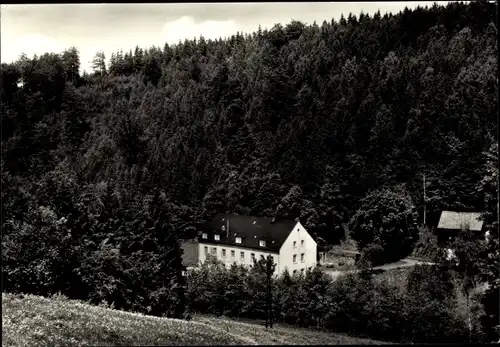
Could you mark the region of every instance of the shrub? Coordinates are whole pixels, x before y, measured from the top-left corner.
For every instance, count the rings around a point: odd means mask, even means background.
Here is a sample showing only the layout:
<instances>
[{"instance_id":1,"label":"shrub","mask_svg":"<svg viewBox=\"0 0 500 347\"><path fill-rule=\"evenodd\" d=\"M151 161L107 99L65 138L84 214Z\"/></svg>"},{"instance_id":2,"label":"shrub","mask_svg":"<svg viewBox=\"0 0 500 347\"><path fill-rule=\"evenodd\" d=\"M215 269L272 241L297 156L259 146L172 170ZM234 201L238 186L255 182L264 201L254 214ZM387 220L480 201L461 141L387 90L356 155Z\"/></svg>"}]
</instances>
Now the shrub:
<instances>
[{"instance_id":1,"label":"shrub","mask_svg":"<svg viewBox=\"0 0 500 347\"><path fill-rule=\"evenodd\" d=\"M374 265L398 260L410 254L417 237L416 221L417 217L416 209L410 196L404 185L401 185L390 189L384 188L370 192L361 201L361 206L353 217L350 222L350 228L352 231L352 236L357 242L360 248L364 252L369 252L368 257L372 260Z\"/></svg>"},{"instance_id":2,"label":"shrub","mask_svg":"<svg viewBox=\"0 0 500 347\"><path fill-rule=\"evenodd\" d=\"M385 262L384 248L381 244L375 243L370 243L361 249L362 254L362 258L370 264L372 265L376 265L381 264Z\"/></svg>"},{"instance_id":3,"label":"shrub","mask_svg":"<svg viewBox=\"0 0 500 347\"><path fill-rule=\"evenodd\" d=\"M306 327L314 327L332 331L400 342L458 342L467 340L467 332L463 317L457 314L452 277L445 267L417 267L409 274L406 288L401 288L396 284L383 279L374 282L370 273L348 274L333 281L325 274L319 270L307 271L305 276L296 275L291 276L287 271L273 281L273 295L275 300L273 305L274 319L278 322ZM243 268L234 266L230 270L223 267L214 267L209 271L205 264L199 271L191 273L189 277L192 304L199 312L260 319L265 319L265 288L263 280L255 269L248 271Z\"/></svg>"},{"instance_id":4,"label":"shrub","mask_svg":"<svg viewBox=\"0 0 500 347\"><path fill-rule=\"evenodd\" d=\"M438 255L437 252L438 252L437 237L435 233L434 233L426 227L418 227L418 239L415 246L413 251L413 255L424 258L429 259L434 259Z\"/></svg>"}]
</instances>

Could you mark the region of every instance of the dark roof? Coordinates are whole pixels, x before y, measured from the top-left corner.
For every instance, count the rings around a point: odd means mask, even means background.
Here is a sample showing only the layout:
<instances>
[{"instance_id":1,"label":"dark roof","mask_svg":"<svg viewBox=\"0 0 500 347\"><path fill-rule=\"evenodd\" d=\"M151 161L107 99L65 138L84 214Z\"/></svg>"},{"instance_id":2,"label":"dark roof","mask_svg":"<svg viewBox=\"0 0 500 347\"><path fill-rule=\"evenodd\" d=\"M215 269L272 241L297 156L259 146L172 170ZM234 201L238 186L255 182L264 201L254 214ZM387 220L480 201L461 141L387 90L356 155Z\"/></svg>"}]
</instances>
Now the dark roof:
<instances>
[{"instance_id":1,"label":"dark roof","mask_svg":"<svg viewBox=\"0 0 500 347\"><path fill-rule=\"evenodd\" d=\"M437 229L459 230L464 228L468 228L474 231L481 231L483 226L483 222L480 218L480 213L468 212L442 211Z\"/></svg>"},{"instance_id":2,"label":"dark roof","mask_svg":"<svg viewBox=\"0 0 500 347\"><path fill-rule=\"evenodd\" d=\"M296 221L285 219L276 219L264 217L258 217L239 215L232 215L218 214L213 218L211 223L205 228L205 232L209 235L207 239L203 239L200 234L199 241L204 243L225 244L234 246L278 252L286 239L297 223ZM260 240L266 241L266 247L259 246ZM241 244L235 242L237 236L242 239ZM215 234L219 234L220 240L218 241L214 239Z\"/></svg>"}]
</instances>

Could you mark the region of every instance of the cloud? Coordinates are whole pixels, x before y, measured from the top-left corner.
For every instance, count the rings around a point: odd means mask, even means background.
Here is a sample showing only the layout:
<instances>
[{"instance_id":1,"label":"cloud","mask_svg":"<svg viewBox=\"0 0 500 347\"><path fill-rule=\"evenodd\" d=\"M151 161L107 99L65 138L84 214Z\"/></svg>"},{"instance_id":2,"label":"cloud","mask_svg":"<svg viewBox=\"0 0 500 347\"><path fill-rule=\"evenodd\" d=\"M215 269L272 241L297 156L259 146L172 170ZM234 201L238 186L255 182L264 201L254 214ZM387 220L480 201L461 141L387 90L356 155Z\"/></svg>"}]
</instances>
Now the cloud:
<instances>
[{"instance_id":1,"label":"cloud","mask_svg":"<svg viewBox=\"0 0 500 347\"><path fill-rule=\"evenodd\" d=\"M220 37L224 38L235 34L238 30L236 22L232 20L221 21L213 20L209 20L198 23L195 23L194 17L184 16L174 21L168 22L164 24L161 33L161 38L163 42L167 42L169 44L177 44L180 40L198 38L202 36L206 39L215 39Z\"/></svg>"}]
</instances>

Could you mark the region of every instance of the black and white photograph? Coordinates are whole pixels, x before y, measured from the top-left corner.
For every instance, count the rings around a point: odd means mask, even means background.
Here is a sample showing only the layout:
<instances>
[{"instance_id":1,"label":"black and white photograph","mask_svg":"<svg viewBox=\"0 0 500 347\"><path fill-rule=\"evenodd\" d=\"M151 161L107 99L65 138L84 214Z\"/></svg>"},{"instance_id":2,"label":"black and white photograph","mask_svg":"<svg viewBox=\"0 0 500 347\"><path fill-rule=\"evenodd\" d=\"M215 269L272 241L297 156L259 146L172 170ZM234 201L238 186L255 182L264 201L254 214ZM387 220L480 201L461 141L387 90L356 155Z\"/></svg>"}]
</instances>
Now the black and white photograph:
<instances>
[{"instance_id":1,"label":"black and white photograph","mask_svg":"<svg viewBox=\"0 0 500 347\"><path fill-rule=\"evenodd\" d=\"M0 30L2 347L131 346L430 344L500 344L500 282L498 76L498 1L315 2L97 3L0 4Z\"/></svg>"}]
</instances>

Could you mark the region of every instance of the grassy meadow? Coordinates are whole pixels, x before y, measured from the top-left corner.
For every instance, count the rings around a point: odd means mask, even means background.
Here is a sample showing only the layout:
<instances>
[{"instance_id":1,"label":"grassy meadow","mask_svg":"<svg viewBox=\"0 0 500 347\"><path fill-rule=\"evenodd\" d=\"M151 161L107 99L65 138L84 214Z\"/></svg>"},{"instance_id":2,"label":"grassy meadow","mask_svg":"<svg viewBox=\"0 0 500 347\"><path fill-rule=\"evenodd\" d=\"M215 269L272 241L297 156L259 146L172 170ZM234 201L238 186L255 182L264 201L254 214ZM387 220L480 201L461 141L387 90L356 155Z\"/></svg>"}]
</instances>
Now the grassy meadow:
<instances>
[{"instance_id":1,"label":"grassy meadow","mask_svg":"<svg viewBox=\"0 0 500 347\"><path fill-rule=\"evenodd\" d=\"M378 341L351 337L340 334L334 334L304 329L296 329L280 326L268 331L262 325L204 316L188 321L166 318L161 318L116 310L99 306L94 306L60 296L48 298L31 295L17 295L2 293L2 346L8 347L35 346L129 345L161 345L165 346L184 345L246 345L269 344L277 345L296 344L380 344Z\"/></svg>"}]
</instances>

